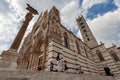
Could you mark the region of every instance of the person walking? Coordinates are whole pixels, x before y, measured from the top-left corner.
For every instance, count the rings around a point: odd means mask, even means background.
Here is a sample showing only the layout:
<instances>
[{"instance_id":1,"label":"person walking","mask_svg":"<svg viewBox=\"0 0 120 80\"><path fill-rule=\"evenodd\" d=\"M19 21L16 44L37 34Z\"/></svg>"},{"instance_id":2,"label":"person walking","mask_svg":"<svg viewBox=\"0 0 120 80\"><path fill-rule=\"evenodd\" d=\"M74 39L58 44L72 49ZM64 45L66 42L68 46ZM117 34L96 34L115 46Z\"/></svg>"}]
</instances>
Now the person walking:
<instances>
[{"instance_id":1,"label":"person walking","mask_svg":"<svg viewBox=\"0 0 120 80\"><path fill-rule=\"evenodd\" d=\"M64 72L68 72L67 62L68 61L64 60Z\"/></svg>"},{"instance_id":2,"label":"person walking","mask_svg":"<svg viewBox=\"0 0 120 80\"><path fill-rule=\"evenodd\" d=\"M60 60L57 60L57 71L60 72Z\"/></svg>"},{"instance_id":3,"label":"person walking","mask_svg":"<svg viewBox=\"0 0 120 80\"><path fill-rule=\"evenodd\" d=\"M65 67L64 63L65 65L64 60L62 57L60 61L61 70L59 71L63 72L65 68Z\"/></svg>"},{"instance_id":4,"label":"person walking","mask_svg":"<svg viewBox=\"0 0 120 80\"><path fill-rule=\"evenodd\" d=\"M52 61L50 61L50 66L49 64L50 70L50 71L54 71L53 70L54 65Z\"/></svg>"}]
</instances>

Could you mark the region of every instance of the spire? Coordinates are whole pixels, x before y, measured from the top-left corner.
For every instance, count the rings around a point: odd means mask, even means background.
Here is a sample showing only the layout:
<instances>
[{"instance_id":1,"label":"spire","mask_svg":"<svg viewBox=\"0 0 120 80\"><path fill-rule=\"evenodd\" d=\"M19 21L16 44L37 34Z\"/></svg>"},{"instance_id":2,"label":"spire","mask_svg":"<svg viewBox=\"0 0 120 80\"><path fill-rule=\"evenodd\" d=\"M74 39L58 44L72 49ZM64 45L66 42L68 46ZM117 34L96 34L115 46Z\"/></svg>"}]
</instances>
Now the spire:
<instances>
[{"instance_id":1,"label":"spire","mask_svg":"<svg viewBox=\"0 0 120 80\"><path fill-rule=\"evenodd\" d=\"M53 6L49 13L50 14L54 14L59 15L59 10L54 6Z\"/></svg>"},{"instance_id":2,"label":"spire","mask_svg":"<svg viewBox=\"0 0 120 80\"><path fill-rule=\"evenodd\" d=\"M91 31L84 18L81 14L79 17L78 15L78 18L76 20L78 24L80 30L83 38L83 41L91 48L92 48L98 45L97 41Z\"/></svg>"},{"instance_id":3,"label":"spire","mask_svg":"<svg viewBox=\"0 0 120 80\"><path fill-rule=\"evenodd\" d=\"M55 18L56 22L60 22L60 18L59 11L55 6L53 6L49 13L51 21L52 20L54 20Z\"/></svg>"},{"instance_id":4,"label":"spire","mask_svg":"<svg viewBox=\"0 0 120 80\"><path fill-rule=\"evenodd\" d=\"M59 11L54 5L51 10L52 11L59 13Z\"/></svg>"},{"instance_id":5,"label":"spire","mask_svg":"<svg viewBox=\"0 0 120 80\"><path fill-rule=\"evenodd\" d=\"M45 19L43 20L47 19L48 15L49 16L48 10L46 10L43 15L42 19Z\"/></svg>"}]
</instances>

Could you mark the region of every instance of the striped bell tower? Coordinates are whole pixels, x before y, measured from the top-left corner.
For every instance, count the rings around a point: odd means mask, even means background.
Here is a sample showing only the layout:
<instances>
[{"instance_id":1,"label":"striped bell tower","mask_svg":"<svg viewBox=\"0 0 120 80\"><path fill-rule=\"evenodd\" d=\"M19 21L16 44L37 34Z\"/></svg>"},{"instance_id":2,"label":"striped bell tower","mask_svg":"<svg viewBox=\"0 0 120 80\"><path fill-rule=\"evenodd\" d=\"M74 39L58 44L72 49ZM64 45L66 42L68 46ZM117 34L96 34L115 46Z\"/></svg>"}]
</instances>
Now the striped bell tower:
<instances>
[{"instance_id":1,"label":"striped bell tower","mask_svg":"<svg viewBox=\"0 0 120 80\"><path fill-rule=\"evenodd\" d=\"M76 19L81 33L83 38L83 41L91 48L96 47L98 45L97 41L94 36L92 32L87 24L87 23L82 15L80 16Z\"/></svg>"}]
</instances>

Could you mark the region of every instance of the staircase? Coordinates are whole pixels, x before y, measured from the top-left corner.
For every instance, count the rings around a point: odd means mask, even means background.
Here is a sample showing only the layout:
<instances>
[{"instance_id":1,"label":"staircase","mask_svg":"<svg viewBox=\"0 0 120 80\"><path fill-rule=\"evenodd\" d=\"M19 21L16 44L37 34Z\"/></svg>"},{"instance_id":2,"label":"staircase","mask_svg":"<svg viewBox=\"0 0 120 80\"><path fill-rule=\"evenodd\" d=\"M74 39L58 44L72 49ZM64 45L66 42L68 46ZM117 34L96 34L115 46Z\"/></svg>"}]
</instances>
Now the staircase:
<instances>
[{"instance_id":1,"label":"staircase","mask_svg":"<svg viewBox=\"0 0 120 80\"><path fill-rule=\"evenodd\" d=\"M13 70L15 71L11 70L0 70L0 80L120 80L120 76L115 76L115 79L112 78L114 77L109 76L105 76L95 75L81 74L66 73L51 72L43 71L34 71L20 70Z\"/></svg>"}]
</instances>

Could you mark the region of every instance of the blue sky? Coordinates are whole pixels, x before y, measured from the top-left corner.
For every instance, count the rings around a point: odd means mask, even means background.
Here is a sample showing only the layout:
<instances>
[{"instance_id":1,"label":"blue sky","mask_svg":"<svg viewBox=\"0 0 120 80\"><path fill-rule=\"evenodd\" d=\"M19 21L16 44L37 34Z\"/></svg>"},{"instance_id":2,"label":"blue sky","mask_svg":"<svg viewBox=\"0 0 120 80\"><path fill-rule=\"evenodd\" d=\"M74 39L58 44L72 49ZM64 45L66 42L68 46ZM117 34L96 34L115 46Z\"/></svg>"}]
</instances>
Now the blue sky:
<instances>
[{"instance_id":1,"label":"blue sky","mask_svg":"<svg viewBox=\"0 0 120 80\"><path fill-rule=\"evenodd\" d=\"M102 15L110 11L111 13L111 11L115 11L118 7L115 5L114 0L109 0L108 2L104 3L102 3L94 5L89 9L88 8L87 18L92 19L96 18L98 14L99 15Z\"/></svg>"},{"instance_id":2,"label":"blue sky","mask_svg":"<svg viewBox=\"0 0 120 80\"><path fill-rule=\"evenodd\" d=\"M118 46L120 46L120 15L119 17L120 11L120 0L1 0L0 7L0 47L0 52L4 51L2 50L6 50L9 48L17 33L22 24L21 24L24 19L24 17L27 12L26 7L26 3L28 3L36 9L37 9L39 13L43 12L47 9L51 9L54 5L59 9L62 23L67 29L71 29L78 37L82 38L77 24L75 19L80 15L82 14L85 18L89 26L92 31L98 42L100 41L104 42L106 47L108 47L112 46L111 43L113 43L117 45ZM31 22L26 32L25 37L31 30L33 25L37 19L38 17L38 15L37 14Z\"/></svg>"}]
</instances>

